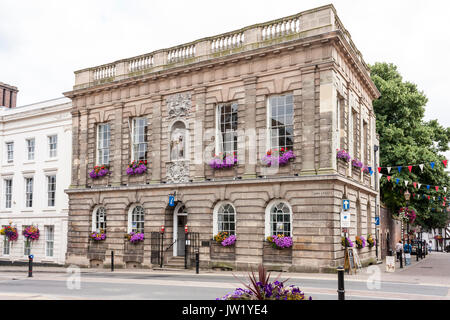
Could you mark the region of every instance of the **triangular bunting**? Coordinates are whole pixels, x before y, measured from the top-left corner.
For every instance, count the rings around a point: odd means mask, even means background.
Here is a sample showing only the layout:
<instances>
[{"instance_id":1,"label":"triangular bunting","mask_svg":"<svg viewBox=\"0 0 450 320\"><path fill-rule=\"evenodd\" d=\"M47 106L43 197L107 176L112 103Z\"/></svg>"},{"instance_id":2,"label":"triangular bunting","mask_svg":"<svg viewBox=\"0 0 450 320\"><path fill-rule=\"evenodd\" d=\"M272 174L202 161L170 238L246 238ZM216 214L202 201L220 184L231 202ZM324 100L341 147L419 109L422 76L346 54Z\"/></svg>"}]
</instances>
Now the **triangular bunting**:
<instances>
[{"instance_id":1,"label":"triangular bunting","mask_svg":"<svg viewBox=\"0 0 450 320\"><path fill-rule=\"evenodd\" d=\"M447 187L443 187L445 192L447 192Z\"/></svg>"},{"instance_id":2,"label":"triangular bunting","mask_svg":"<svg viewBox=\"0 0 450 320\"><path fill-rule=\"evenodd\" d=\"M387 176L388 181L390 181L391 177L392 176Z\"/></svg>"},{"instance_id":3,"label":"triangular bunting","mask_svg":"<svg viewBox=\"0 0 450 320\"><path fill-rule=\"evenodd\" d=\"M390 173L391 169L391 167L387 167L388 173Z\"/></svg>"},{"instance_id":4,"label":"triangular bunting","mask_svg":"<svg viewBox=\"0 0 450 320\"><path fill-rule=\"evenodd\" d=\"M419 190L422 184L418 183L418 188Z\"/></svg>"},{"instance_id":5,"label":"triangular bunting","mask_svg":"<svg viewBox=\"0 0 450 320\"><path fill-rule=\"evenodd\" d=\"M409 181L405 181L407 180L404 181L406 187L408 185Z\"/></svg>"},{"instance_id":6,"label":"triangular bunting","mask_svg":"<svg viewBox=\"0 0 450 320\"><path fill-rule=\"evenodd\" d=\"M401 173L402 166L399 166L398 168L398 172Z\"/></svg>"},{"instance_id":7,"label":"triangular bunting","mask_svg":"<svg viewBox=\"0 0 450 320\"><path fill-rule=\"evenodd\" d=\"M427 190L431 189L430 188L430 185L427 185Z\"/></svg>"},{"instance_id":8,"label":"triangular bunting","mask_svg":"<svg viewBox=\"0 0 450 320\"><path fill-rule=\"evenodd\" d=\"M398 184L400 180L399 178L396 178L396 184Z\"/></svg>"},{"instance_id":9,"label":"triangular bunting","mask_svg":"<svg viewBox=\"0 0 450 320\"><path fill-rule=\"evenodd\" d=\"M443 162L445 169L447 167L448 161L447 159L442 161Z\"/></svg>"},{"instance_id":10,"label":"triangular bunting","mask_svg":"<svg viewBox=\"0 0 450 320\"><path fill-rule=\"evenodd\" d=\"M435 186L436 191L440 190L439 189L439 186Z\"/></svg>"},{"instance_id":11,"label":"triangular bunting","mask_svg":"<svg viewBox=\"0 0 450 320\"><path fill-rule=\"evenodd\" d=\"M422 172L423 172L424 164L420 164L419 166Z\"/></svg>"},{"instance_id":12,"label":"triangular bunting","mask_svg":"<svg viewBox=\"0 0 450 320\"><path fill-rule=\"evenodd\" d=\"M381 167L378 167L378 172L381 173Z\"/></svg>"},{"instance_id":13,"label":"triangular bunting","mask_svg":"<svg viewBox=\"0 0 450 320\"><path fill-rule=\"evenodd\" d=\"M412 170L412 166L408 166L408 167L410 174Z\"/></svg>"},{"instance_id":14,"label":"triangular bunting","mask_svg":"<svg viewBox=\"0 0 450 320\"><path fill-rule=\"evenodd\" d=\"M430 162L430 165L432 169L434 169L435 163L436 162Z\"/></svg>"},{"instance_id":15,"label":"triangular bunting","mask_svg":"<svg viewBox=\"0 0 450 320\"><path fill-rule=\"evenodd\" d=\"M414 189L415 188L417 187L417 183L415 182L413 182Z\"/></svg>"}]
</instances>

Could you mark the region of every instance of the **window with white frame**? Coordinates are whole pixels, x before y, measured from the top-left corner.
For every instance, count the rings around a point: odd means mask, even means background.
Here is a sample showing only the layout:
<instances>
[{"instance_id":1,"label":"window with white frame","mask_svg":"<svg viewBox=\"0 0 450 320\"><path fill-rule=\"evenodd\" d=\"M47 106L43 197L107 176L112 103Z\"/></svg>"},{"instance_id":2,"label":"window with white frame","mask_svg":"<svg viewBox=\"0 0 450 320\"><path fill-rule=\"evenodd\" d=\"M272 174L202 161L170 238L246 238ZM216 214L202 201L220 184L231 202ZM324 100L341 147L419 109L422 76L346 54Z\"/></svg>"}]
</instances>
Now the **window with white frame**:
<instances>
[{"instance_id":1,"label":"window with white frame","mask_svg":"<svg viewBox=\"0 0 450 320\"><path fill-rule=\"evenodd\" d=\"M47 180L48 206L51 207L55 206L56 186L56 175L50 175L52 176L47 176Z\"/></svg>"},{"instance_id":2,"label":"window with white frame","mask_svg":"<svg viewBox=\"0 0 450 320\"><path fill-rule=\"evenodd\" d=\"M49 257L53 257L54 253L54 226L45 226L45 230L46 244L45 242L46 250L46 256Z\"/></svg>"},{"instance_id":3,"label":"window with white frame","mask_svg":"<svg viewBox=\"0 0 450 320\"><path fill-rule=\"evenodd\" d=\"M132 122L132 135L133 139L132 148L132 156L134 161L147 160L147 118L134 118Z\"/></svg>"},{"instance_id":4,"label":"window with white frame","mask_svg":"<svg viewBox=\"0 0 450 320\"><path fill-rule=\"evenodd\" d=\"M94 209L93 214L93 218L92 231L97 232L102 232L100 231L106 232L106 211L105 207L101 206L99 206Z\"/></svg>"},{"instance_id":5,"label":"window with white frame","mask_svg":"<svg viewBox=\"0 0 450 320\"><path fill-rule=\"evenodd\" d=\"M27 150L27 159L30 160L34 160L35 156L35 138L31 138L26 140Z\"/></svg>"},{"instance_id":6,"label":"window with white frame","mask_svg":"<svg viewBox=\"0 0 450 320\"><path fill-rule=\"evenodd\" d=\"M292 230L292 214L290 206L286 202L280 201L275 201L268 205L266 212L266 219L268 230L266 230L266 235L278 235L291 236Z\"/></svg>"},{"instance_id":7,"label":"window with white frame","mask_svg":"<svg viewBox=\"0 0 450 320\"><path fill-rule=\"evenodd\" d=\"M238 103L229 103L227 104L221 104L217 106L216 119L216 142L216 154L223 153L225 156L232 155L237 152L237 148L238 138L237 134L238 124Z\"/></svg>"},{"instance_id":8,"label":"window with white frame","mask_svg":"<svg viewBox=\"0 0 450 320\"><path fill-rule=\"evenodd\" d=\"M14 142L7 142L6 145L7 158L7 162L9 163L13 162L14 156Z\"/></svg>"},{"instance_id":9,"label":"window with white frame","mask_svg":"<svg viewBox=\"0 0 450 320\"><path fill-rule=\"evenodd\" d=\"M11 208L12 200L12 179L5 179L4 182L5 187L4 191L5 191L4 195L5 199L5 208Z\"/></svg>"},{"instance_id":10,"label":"window with white frame","mask_svg":"<svg viewBox=\"0 0 450 320\"><path fill-rule=\"evenodd\" d=\"M268 100L268 115L269 143L269 149L279 149L283 148L287 150L293 150L293 121L294 117L293 106L293 94L284 94L286 95L271 96Z\"/></svg>"},{"instance_id":11,"label":"window with white frame","mask_svg":"<svg viewBox=\"0 0 450 320\"><path fill-rule=\"evenodd\" d=\"M57 135L51 135L53 136L48 136L49 153L49 157L52 158L56 157L57 155Z\"/></svg>"},{"instance_id":12,"label":"window with white frame","mask_svg":"<svg viewBox=\"0 0 450 320\"><path fill-rule=\"evenodd\" d=\"M25 178L26 192L26 207L32 207L33 203L33 178L31 177L27 178Z\"/></svg>"},{"instance_id":13,"label":"window with white frame","mask_svg":"<svg viewBox=\"0 0 450 320\"><path fill-rule=\"evenodd\" d=\"M9 238L5 236L3 240L3 255L7 256L8 255L10 254L10 243ZM1 227L4 228L8 226L4 225Z\"/></svg>"},{"instance_id":14,"label":"window with white frame","mask_svg":"<svg viewBox=\"0 0 450 320\"><path fill-rule=\"evenodd\" d=\"M144 228L145 212L143 207L138 205L138 206L133 207L129 214L129 232L144 233Z\"/></svg>"},{"instance_id":15,"label":"window with white frame","mask_svg":"<svg viewBox=\"0 0 450 320\"><path fill-rule=\"evenodd\" d=\"M104 165L109 164L110 156L110 125L108 124L99 124L97 128L97 164L102 165Z\"/></svg>"},{"instance_id":16,"label":"window with white frame","mask_svg":"<svg viewBox=\"0 0 450 320\"><path fill-rule=\"evenodd\" d=\"M213 218L214 222L214 226L213 230L214 234L221 232L226 232L230 235L235 235L236 231L236 211L234 207L231 203L219 203L216 207L214 211L214 216Z\"/></svg>"}]
</instances>

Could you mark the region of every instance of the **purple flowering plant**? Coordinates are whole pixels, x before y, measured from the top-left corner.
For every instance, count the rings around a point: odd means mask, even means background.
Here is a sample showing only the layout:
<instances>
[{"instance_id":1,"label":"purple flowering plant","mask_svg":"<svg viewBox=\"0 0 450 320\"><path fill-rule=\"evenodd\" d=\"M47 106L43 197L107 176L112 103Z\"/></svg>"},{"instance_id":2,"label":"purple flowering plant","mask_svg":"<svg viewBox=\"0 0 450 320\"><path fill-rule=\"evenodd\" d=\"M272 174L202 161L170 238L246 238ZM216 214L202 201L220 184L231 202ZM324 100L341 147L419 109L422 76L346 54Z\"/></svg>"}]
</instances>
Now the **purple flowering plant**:
<instances>
[{"instance_id":1,"label":"purple flowering plant","mask_svg":"<svg viewBox=\"0 0 450 320\"><path fill-rule=\"evenodd\" d=\"M93 232L90 234L90 238L93 240L98 241L102 241L106 239L106 235L103 230L100 230L100 232Z\"/></svg>"},{"instance_id":2,"label":"purple flowering plant","mask_svg":"<svg viewBox=\"0 0 450 320\"><path fill-rule=\"evenodd\" d=\"M223 169L230 168L236 165L237 163L237 157L235 152L234 151L233 155L225 155L221 153L218 154L220 155L214 155L214 156L209 162L210 167L215 170L219 169Z\"/></svg>"},{"instance_id":3,"label":"purple flowering plant","mask_svg":"<svg viewBox=\"0 0 450 320\"><path fill-rule=\"evenodd\" d=\"M370 171L367 165L364 165L362 169L363 172L366 173L370 173Z\"/></svg>"},{"instance_id":4,"label":"purple flowering plant","mask_svg":"<svg viewBox=\"0 0 450 320\"><path fill-rule=\"evenodd\" d=\"M262 163L269 167L273 165L277 165L282 166L287 164L291 159L295 159L296 157L292 150L288 150L284 148L279 149L281 150L275 149L267 151L265 156L261 159Z\"/></svg>"},{"instance_id":5,"label":"purple flowering plant","mask_svg":"<svg viewBox=\"0 0 450 320\"><path fill-rule=\"evenodd\" d=\"M359 169L363 168L364 165L363 164L359 159L356 158L352 160L352 166L356 168L360 168Z\"/></svg>"},{"instance_id":6,"label":"purple flowering plant","mask_svg":"<svg viewBox=\"0 0 450 320\"><path fill-rule=\"evenodd\" d=\"M130 243L134 243L143 242L144 240L144 233L140 233L132 232L127 235L127 236Z\"/></svg>"},{"instance_id":7,"label":"purple flowering plant","mask_svg":"<svg viewBox=\"0 0 450 320\"><path fill-rule=\"evenodd\" d=\"M236 236L234 235L230 235L230 236L226 238L226 239L221 242L221 245L225 247L231 246L235 244L236 240Z\"/></svg>"},{"instance_id":8,"label":"purple flowering plant","mask_svg":"<svg viewBox=\"0 0 450 320\"><path fill-rule=\"evenodd\" d=\"M13 241L17 240L18 236L18 233L16 227L12 227L11 225L7 226L6 226L1 229L0 232L1 235L5 235L9 240L9 241Z\"/></svg>"},{"instance_id":9,"label":"purple flowering plant","mask_svg":"<svg viewBox=\"0 0 450 320\"><path fill-rule=\"evenodd\" d=\"M345 162L349 162L351 159L350 155L343 149L341 150L338 149L337 156L338 159L341 159L345 161Z\"/></svg>"},{"instance_id":10,"label":"purple flowering plant","mask_svg":"<svg viewBox=\"0 0 450 320\"><path fill-rule=\"evenodd\" d=\"M361 249L365 247L366 245L366 241L364 237L362 236L356 236L355 239L356 244L358 249Z\"/></svg>"},{"instance_id":11,"label":"purple flowering plant","mask_svg":"<svg viewBox=\"0 0 450 320\"><path fill-rule=\"evenodd\" d=\"M34 226L28 226L23 230L23 234L27 241L34 241L39 239L40 233L40 232L38 228Z\"/></svg>"},{"instance_id":12,"label":"purple flowering plant","mask_svg":"<svg viewBox=\"0 0 450 320\"><path fill-rule=\"evenodd\" d=\"M146 172L147 172L147 160L142 160L138 161L134 161L128 165L127 169L126 170L127 175L142 174Z\"/></svg>"},{"instance_id":13,"label":"purple flowering plant","mask_svg":"<svg viewBox=\"0 0 450 320\"><path fill-rule=\"evenodd\" d=\"M305 300L305 295L299 288L293 285L289 286L284 286L287 280L281 281L277 280L279 277L273 282L270 281L270 273L267 273L266 269L260 263L258 270L258 280L253 271L248 276L251 284L247 284L238 279L243 284L245 288L237 288L234 292L227 294L221 298L217 298L216 300ZM308 300L313 300L310 296Z\"/></svg>"},{"instance_id":14,"label":"purple flowering plant","mask_svg":"<svg viewBox=\"0 0 450 320\"><path fill-rule=\"evenodd\" d=\"M403 207L399 210L398 214L405 222L408 221L410 222L408 223L413 223L415 220L417 216L415 211L413 208Z\"/></svg>"},{"instance_id":15,"label":"purple flowering plant","mask_svg":"<svg viewBox=\"0 0 450 320\"><path fill-rule=\"evenodd\" d=\"M369 248L372 248L374 245L375 247L376 241L370 233L367 238L367 241Z\"/></svg>"},{"instance_id":16,"label":"purple flowering plant","mask_svg":"<svg viewBox=\"0 0 450 320\"><path fill-rule=\"evenodd\" d=\"M289 248L292 247L293 243L292 237L287 236L280 234L276 235L275 235L267 237L267 240L272 246L273 247L277 249Z\"/></svg>"},{"instance_id":17,"label":"purple flowering plant","mask_svg":"<svg viewBox=\"0 0 450 320\"><path fill-rule=\"evenodd\" d=\"M342 246L353 247L353 243L350 238L346 237L342 237L341 240L341 242Z\"/></svg>"},{"instance_id":18,"label":"purple flowering plant","mask_svg":"<svg viewBox=\"0 0 450 320\"><path fill-rule=\"evenodd\" d=\"M94 179L105 176L105 175L109 174L109 171L107 166L95 166L93 170L89 172L90 177L93 179Z\"/></svg>"},{"instance_id":19,"label":"purple flowering plant","mask_svg":"<svg viewBox=\"0 0 450 320\"><path fill-rule=\"evenodd\" d=\"M234 245L237 239L235 235L229 235L228 232L225 232L223 231L214 236L214 240L218 243L225 247Z\"/></svg>"}]
</instances>

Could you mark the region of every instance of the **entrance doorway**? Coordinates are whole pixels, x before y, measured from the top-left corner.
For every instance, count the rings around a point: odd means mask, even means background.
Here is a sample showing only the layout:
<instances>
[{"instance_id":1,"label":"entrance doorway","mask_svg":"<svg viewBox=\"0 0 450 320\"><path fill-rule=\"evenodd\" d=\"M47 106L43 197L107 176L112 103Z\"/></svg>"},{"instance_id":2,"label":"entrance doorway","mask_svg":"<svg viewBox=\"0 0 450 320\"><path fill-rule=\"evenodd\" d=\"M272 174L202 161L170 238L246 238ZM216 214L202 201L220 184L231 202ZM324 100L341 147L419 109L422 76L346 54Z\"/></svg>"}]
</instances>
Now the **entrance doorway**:
<instances>
[{"instance_id":1,"label":"entrance doorway","mask_svg":"<svg viewBox=\"0 0 450 320\"><path fill-rule=\"evenodd\" d=\"M186 237L184 229L187 222L187 211L185 207L182 203L178 203L174 211L174 224L173 241L177 241L173 247L173 256L185 256L185 245Z\"/></svg>"}]
</instances>

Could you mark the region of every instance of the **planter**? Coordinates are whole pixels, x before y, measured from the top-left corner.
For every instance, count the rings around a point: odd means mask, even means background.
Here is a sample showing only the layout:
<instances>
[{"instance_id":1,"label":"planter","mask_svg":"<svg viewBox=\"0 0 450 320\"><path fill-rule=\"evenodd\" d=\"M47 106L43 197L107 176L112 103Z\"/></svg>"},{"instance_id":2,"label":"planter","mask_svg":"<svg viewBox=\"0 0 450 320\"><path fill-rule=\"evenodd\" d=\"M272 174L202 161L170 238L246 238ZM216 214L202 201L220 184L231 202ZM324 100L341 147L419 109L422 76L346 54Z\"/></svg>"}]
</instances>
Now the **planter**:
<instances>
[{"instance_id":1,"label":"planter","mask_svg":"<svg viewBox=\"0 0 450 320\"><path fill-rule=\"evenodd\" d=\"M348 175L349 167L349 163L342 159L338 159L337 162L337 169L338 173L344 176L346 176Z\"/></svg>"},{"instance_id":2,"label":"planter","mask_svg":"<svg viewBox=\"0 0 450 320\"><path fill-rule=\"evenodd\" d=\"M361 173L362 173L360 168L355 168L357 167L352 166L352 178L357 181L361 181Z\"/></svg>"},{"instance_id":3,"label":"planter","mask_svg":"<svg viewBox=\"0 0 450 320\"><path fill-rule=\"evenodd\" d=\"M211 240L210 251L210 258L211 260L220 261L235 261L235 247L234 245L225 247L218 243L214 240Z\"/></svg>"},{"instance_id":4,"label":"planter","mask_svg":"<svg viewBox=\"0 0 450 320\"><path fill-rule=\"evenodd\" d=\"M105 259L105 254L107 247L106 243L103 242L105 241L96 241L91 239L88 245L87 256L89 260L102 261Z\"/></svg>"},{"instance_id":5,"label":"planter","mask_svg":"<svg viewBox=\"0 0 450 320\"><path fill-rule=\"evenodd\" d=\"M273 248L273 246L266 241L264 241L263 250L263 263L276 264L292 264L292 247L280 249Z\"/></svg>"},{"instance_id":6,"label":"planter","mask_svg":"<svg viewBox=\"0 0 450 320\"><path fill-rule=\"evenodd\" d=\"M132 262L142 263L143 262L144 254L144 242L130 243L132 242L127 241L125 242L123 260L125 263Z\"/></svg>"}]
</instances>

